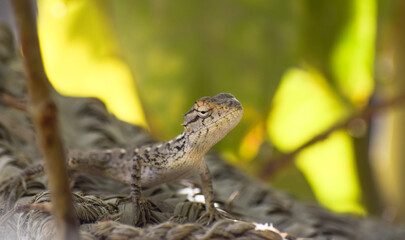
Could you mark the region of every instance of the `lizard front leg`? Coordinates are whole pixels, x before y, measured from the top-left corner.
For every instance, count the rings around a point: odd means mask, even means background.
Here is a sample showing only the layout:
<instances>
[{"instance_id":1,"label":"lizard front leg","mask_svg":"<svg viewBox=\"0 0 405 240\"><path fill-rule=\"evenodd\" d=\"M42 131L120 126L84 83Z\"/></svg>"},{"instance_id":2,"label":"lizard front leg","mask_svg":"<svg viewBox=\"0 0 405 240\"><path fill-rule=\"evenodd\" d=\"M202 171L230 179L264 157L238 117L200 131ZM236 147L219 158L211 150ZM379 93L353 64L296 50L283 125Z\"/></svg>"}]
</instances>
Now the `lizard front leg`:
<instances>
[{"instance_id":1,"label":"lizard front leg","mask_svg":"<svg viewBox=\"0 0 405 240\"><path fill-rule=\"evenodd\" d=\"M200 175L202 183L202 190L205 200L206 209L206 213L202 215L198 221L207 225L211 224L214 220L225 218L226 216L218 211L215 207L214 204L214 196L212 184L211 175L208 168L206 164L205 163L205 168L203 172Z\"/></svg>"},{"instance_id":2,"label":"lizard front leg","mask_svg":"<svg viewBox=\"0 0 405 240\"><path fill-rule=\"evenodd\" d=\"M131 189L131 195L134 212L135 220L135 226L145 226L149 222L157 223L158 221L153 215L151 211L151 205L149 201L142 196L141 187L141 178L142 162L138 159L134 157L133 160L130 189Z\"/></svg>"},{"instance_id":3,"label":"lizard front leg","mask_svg":"<svg viewBox=\"0 0 405 240\"><path fill-rule=\"evenodd\" d=\"M41 176L45 174L44 168L42 164L38 164L36 165L30 166L24 169L21 173L6 180L0 182L0 215L2 215L2 212L7 211L12 208L18 198L18 194L24 194L27 189L27 181L36 177ZM22 188L23 192L18 190Z\"/></svg>"}]
</instances>

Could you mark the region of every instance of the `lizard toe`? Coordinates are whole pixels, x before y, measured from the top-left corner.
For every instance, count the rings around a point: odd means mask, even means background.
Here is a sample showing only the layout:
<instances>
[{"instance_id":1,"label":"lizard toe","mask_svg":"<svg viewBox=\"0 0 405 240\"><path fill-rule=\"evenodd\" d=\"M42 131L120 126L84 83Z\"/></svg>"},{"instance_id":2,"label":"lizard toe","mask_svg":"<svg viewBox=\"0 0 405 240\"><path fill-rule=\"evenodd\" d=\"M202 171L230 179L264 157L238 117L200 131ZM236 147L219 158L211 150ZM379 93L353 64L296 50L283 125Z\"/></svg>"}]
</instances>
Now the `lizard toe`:
<instances>
[{"instance_id":1,"label":"lizard toe","mask_svg":"<svg viewBox=\"0 0 405 240\"><path fill-rule=\"evenodd\" d=\"M209 225L216 221L216 220L225 219L233 219L230 215L225 212L219 210L215 208L214 208L207 210L198 220L197 222L205 225Z\"/></svg>"},{"instance_id":2,"label":"lizard toe","mask_svg":"<svg viewBox=\"0 0 405 240\"><path fill-rule=\"evenodd\" d=\"M1 203L0 209L5 211L10 210L16 201L18 197L18 192L22 193L26 191L26 189L27 189L25 180L22 177L18 176L14 176L7 180L0 183L0 195Z\"/></svg>"},{"instance_id":3,"label":"lizard toe","mask_svg":"<svg viewBox=\"0 0 405 240\"><path fill-rule=\"evenodd\" d=\"M155 223L159 223L158 219L154 214L152 210L152 204L149 200L145 198L141 198L135 205L135 226L143 227L150 223L154 224Z\"/></svg>"}]
</instances>

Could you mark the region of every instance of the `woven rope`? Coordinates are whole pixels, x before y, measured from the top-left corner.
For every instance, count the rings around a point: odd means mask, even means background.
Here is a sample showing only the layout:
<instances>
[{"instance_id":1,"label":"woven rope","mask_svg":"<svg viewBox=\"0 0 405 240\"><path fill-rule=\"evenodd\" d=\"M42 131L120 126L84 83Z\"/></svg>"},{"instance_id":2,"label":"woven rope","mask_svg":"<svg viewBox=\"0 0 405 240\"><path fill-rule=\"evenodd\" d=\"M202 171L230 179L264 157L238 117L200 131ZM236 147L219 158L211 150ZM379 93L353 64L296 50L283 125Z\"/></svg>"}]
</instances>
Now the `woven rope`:
<instances>
[{"instance_id":1,"label":"woven rope","mask_svg":"<svg viewBox=\"0 0 405 240\"><path fill-rule=\"evenodd\" d=\"M94 240L99 239L123 240L136 238L137 239L168 239L172 240L187 239L244 239L261 240L265 239L276 240L280 240L284 239L277 230L257 230L254 224L249 222L225 220L218 221L213 225L208 227L195 223L180 224L168 221L157 225L153 225L143 229L134 227L114 221L119 219L118 209L117 205L106 202L94 196L89 196L74 194L75 207L80 224L99 222L86 227L88 229L80 231L84 239ZM19 239L52 239L57 232L52 215L46 210L50 204L50 196L49 192L42 192L33 197L32 202L22 207L17 207L24 210L18 218L17 232ZM38 209L40 204L45 207Z\"/></svg>"}]
</instances>

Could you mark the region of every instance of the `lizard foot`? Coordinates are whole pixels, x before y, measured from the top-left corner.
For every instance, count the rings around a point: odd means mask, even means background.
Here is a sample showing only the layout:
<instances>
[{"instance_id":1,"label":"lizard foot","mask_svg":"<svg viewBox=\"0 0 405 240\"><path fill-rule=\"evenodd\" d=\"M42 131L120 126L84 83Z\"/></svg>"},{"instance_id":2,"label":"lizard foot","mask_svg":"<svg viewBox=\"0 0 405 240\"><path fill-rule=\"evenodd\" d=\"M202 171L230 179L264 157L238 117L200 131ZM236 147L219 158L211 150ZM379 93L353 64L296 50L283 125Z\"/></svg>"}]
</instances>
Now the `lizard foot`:
<instances>
[{"instance_id":1,"label":"lizard foot","mask_svg":"<svg viewBox=\"0 0 405 240\"><path fill-rule=\"evenodd\" d=\"M135 226L138 226L143 227L148 223L157 223L159 222L158 218L154 215L152 211L151 211L153 203L148 200L149 199L141 198L138 202L134 203L135 221Z\"/></svg>"},{"instance_id":2,"label":"lizard foot","mask_svg":"<svg viewBox=\"0 0 405 240\"><path fill-rule=\"evenodd\" d=\"M14 176L2 182L0 182L0 199L2 203L0 207L0 212L10 210L16 201L18 197L19 193L20 193L24 192L27 188L25 179L19 176Z\"/></svg>"},{"instance_id":3,"label":"lizard foot","mask_svg":"<svg viewBox=\"0 0 405 240\"><path fill-rule=\"evenodd\" d=\"M209 209L199 218L197 222L205 225L209 225L215 221L217 220L224 219L233 219L230 215L225 212L221 211L221 212L214 207L214 208Z\"/></svg>"},{"instance_id":4,"label":"lizard foot","mask_svg":"<svg viewBox=\"0 0 405 240\"><path fill-rule=\"evenodd\" d=\"M0 182L0 215L5 210L10 210L13 206L18 198L24 194L27 190L27 189L35 186L41 189L46 188L39 181L34 184L29 184L31 186L27 186L29 182L27 181L35 177L40 176L44 174L44 170L42 164L38 164L26 168L20 173L18 175L11 177L4 181ZM35 184L39 183L40 185Z\"/></svg>"}]
</instances>

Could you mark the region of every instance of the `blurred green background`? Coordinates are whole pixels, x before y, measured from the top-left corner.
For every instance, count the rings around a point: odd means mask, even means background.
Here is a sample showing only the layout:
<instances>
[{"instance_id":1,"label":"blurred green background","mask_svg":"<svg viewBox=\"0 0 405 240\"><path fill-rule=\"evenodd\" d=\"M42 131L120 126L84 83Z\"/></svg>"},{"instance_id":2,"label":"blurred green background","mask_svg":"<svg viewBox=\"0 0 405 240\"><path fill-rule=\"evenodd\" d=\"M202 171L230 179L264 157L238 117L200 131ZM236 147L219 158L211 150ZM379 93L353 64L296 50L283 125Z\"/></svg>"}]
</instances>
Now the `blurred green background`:
<instances>
[{"instance_id":1,"label":"blurred green background","mask_svg":"<svg viewBox=\"0 0 405 240\"><path fill-rule=\"evenodd\" d=\"M167 140L182 132L183 115L199 97L216 95L221 92L233 93L245 109L242 121L215 149L235 165L253 176L261 177L273 185L309 202L316 200L333 211L376 215L388 221L400 221L405 219L405 208L402 203L405 193L403 174L405 110L403 106L388 109L372 116L371 120L352 117L366 109L372 109L373 104L403 94L405 89L401 67L405 54L404 47L405 1L393 0L380 1L372 0L222 0L191 1L185 0L170 1L160 0L137 1L88 0L38 0L38 19L40 39L46 70L55 88L63 94L77 96L94 96L102 99L112 113L123 120L144 126L158 139ZM332 132L329 137L307 147L294 156L294 164L286 164L270 169L269 164L299 148L314 137L348 118L354 118L342 128Z\"/></svg>"}]
</instances>

